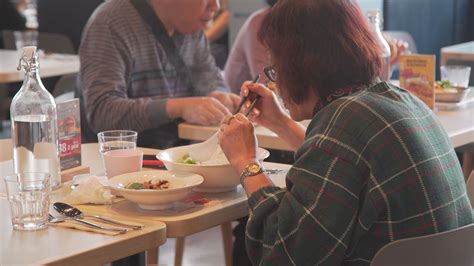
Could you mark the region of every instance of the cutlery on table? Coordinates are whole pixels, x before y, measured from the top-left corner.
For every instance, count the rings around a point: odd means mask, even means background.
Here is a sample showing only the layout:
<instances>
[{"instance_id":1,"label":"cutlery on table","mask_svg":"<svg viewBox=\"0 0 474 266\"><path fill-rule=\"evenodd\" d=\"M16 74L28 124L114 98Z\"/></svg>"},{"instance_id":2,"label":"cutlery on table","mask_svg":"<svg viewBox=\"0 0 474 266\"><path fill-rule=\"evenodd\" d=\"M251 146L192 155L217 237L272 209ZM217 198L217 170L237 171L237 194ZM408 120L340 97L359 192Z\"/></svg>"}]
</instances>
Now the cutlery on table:
<instances>
[{"instance_id":1,"label":"cutlery on table","mask_svg":"<svg viewBox=\"0 0 474 266\"><path fill-rule=\"evenodd\" d=\"M82 220L86 217L92 218L109 224L114 225L130 228L134 230L139 230L143 228L143 225L136 225L128 224L113 220L99 216L95 215L84 215L83 212L76 208L68 204L61 202L57 202L53 204L53 208L59 213L65 216L78 221L91 223L84 220Z\"/></svg>"},{"instance_id":2,"label":"cutlery on table","mask_svg":"<svg viewBox=\"0 0 474 266\"><path fill-rule=\"evenodd\" d=\"M61 223L66 221L66 219L70 219L77 222L85 225L91 228L109 231L115 231L121 233L119 234L123 234L127 232L129 230L122 228L114 228L102 226L97 224L91 223L87 221L78 219L70 218L71 217L64 218L54 217L53 215L49 214L48 217L48 221L51 223Z\"/></svg>"}]
</instances>

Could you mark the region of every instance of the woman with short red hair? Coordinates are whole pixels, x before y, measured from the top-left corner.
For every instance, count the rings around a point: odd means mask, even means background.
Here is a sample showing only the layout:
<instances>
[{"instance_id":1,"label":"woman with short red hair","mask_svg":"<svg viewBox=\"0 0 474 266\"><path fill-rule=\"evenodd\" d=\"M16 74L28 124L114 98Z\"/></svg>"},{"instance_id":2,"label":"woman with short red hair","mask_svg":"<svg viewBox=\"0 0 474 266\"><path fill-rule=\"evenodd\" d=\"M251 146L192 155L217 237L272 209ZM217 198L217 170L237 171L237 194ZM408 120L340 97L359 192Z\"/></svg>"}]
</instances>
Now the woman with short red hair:
<instances>
[{"instance_id":1,"label":"woman with short red hair","mask_svg":"<svg viewBox=\"0 0 474 266\"><path fill-rule=\"evenodd\" d=\"M262 96L248 120L243 114L227 117L221 125L219 142L234 169L241 175L241 182L249 198L249 218L246 234L247 252L253 264L270 265L368 265L377 251L391 241L445 231L472 223L473 219L461 169L448 136L431 110L419 100L405 90L378 79L381 67L378 47L359 8L354 0L279 0L264 20L259 36L268 49L274 64L265 70L268 78L276 82L278 92L290 115L282 110L273 92L261 84L243 83L241 94L255 93ZM286 189L276 187L256 159L257 143L251 120L271 129L296 150L294 164L287 174ZM306 130L297 122L305 119L312 119Z\"/></svg>"}]
</instances>

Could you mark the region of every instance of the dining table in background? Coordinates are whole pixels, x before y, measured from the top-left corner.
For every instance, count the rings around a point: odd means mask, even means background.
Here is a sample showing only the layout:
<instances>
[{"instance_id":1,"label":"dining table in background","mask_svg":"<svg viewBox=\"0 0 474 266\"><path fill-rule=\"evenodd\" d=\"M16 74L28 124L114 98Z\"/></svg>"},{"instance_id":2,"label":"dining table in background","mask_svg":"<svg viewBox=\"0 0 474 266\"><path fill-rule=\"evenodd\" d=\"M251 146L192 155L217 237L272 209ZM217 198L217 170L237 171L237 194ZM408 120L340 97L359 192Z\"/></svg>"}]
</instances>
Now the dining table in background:
<instances>
[{"instance_id":1,"label":"dining table in background","mask_svg":"<svg viewBox=\"0 0 474 266\"><path fill-rule=\"evenodd\" d=\"M40 66L40 74L41 78L45 78L50 77L78 73L80 66L79 55L61 54L47 54L41 53L39 60ZM14 82L18 82L24 80L24 71L18 71L17 68L19 61L19 52L15 50L10 50L0 49L0 84Z\"/></svg>"},{"instance_id":2,"label":"dining table in background","mask_svg":"<svg viewBox=\"0 0 474 266\"><path fill-rule=\"evenodd\" d=\"M467 144L474 143L474 105L469 107L449 110L439 110L435 111L436 114L447 132L450 139L454 147L457 148ZM203 126L186 123L182 123L178 125L178 133L180 138L188 140L203 141L207 139L218 131L219 127L215 126ZM255 131L259 146L263 148L273 149L287 151L291 151L290 147L280 138L276 134L270 130L260 126L256 126ZM309 124L309 119L300 123L306 126Z\"/></svg>"}]
</instances>

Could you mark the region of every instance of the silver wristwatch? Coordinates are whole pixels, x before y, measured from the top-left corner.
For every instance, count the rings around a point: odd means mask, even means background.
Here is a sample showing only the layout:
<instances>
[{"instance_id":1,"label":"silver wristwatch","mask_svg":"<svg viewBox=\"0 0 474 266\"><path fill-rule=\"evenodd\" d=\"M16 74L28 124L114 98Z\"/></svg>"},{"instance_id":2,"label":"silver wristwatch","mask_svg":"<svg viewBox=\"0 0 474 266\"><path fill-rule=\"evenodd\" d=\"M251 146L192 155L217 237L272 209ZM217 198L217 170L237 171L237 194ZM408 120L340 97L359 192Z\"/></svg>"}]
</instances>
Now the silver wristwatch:
<instances>
[{"instance_id":1,"label":"silver wristwatch","mask_svg":"<svg viewBox=\"0 0 474 266\"><path fill-rule=\"evenodd\" d=\"M242 185L243 187L243 183L246 178L250 176L254 176L264 172L264 169L260 164L256 163L250 163L245 167L240 176L240 182Z\"/></svg>"}]
</instances>

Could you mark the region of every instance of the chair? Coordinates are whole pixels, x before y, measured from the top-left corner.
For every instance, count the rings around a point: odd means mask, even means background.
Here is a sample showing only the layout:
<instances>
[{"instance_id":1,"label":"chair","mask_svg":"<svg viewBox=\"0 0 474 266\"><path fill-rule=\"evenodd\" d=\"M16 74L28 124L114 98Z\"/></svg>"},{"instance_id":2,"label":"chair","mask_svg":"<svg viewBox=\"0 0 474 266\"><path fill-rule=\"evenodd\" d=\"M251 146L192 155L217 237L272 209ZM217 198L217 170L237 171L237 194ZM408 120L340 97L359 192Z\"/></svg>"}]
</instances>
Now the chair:
<instances>
[{"instance_id":1,"label":"chair","mask_svg":"<svg viewBox=\"0 0 474 266\"><path fill-rule=\"evenodd\" d=\"M472 249L474 245L474 223L466 226L448 231L430 235L404 239L392 242L385 246L377 252L372 261L371 266L412 265L443 265L470 266L474 265L474 253Z\"/></svg>"},{"instance_id":2,"label":"chair","mask_svg":"<svg viewBox=\"0 0 474 266\"><path fill-rule=\"evenodd\" d=\"M76 54L76 50L71 40L67 37L63 35L54 33L39 32L38 37L38 48L52 53L72 54ZM7 30L3 30L2 35L4 43L4 48L6 49L15 50L16 48L14 35L13 31Z\"/></svg>"},{"instance_id":3,"label":"chair","mask_svg":"<svg viewBox=\"0 0 474 266\"><path fill-rule=\"evenodd\" d=\"M473 205L474 207L474 171L472 171L468 179L466 184L467 194L469 198L472 207Z\"/></svg>"},{"instance_id":4,"label":"chair","mask_svg":"<svg viewBox=\"0 0 474 266\"><path fill-rule=\"evenodd\" d=\"M52 94L56 101L56 102L60 102L74 98L75 89L76 85L77 74L68 74L70 75L65 75L61 77L55 85L54 90L53 88Z\"/></svg>"}]
</instances>

